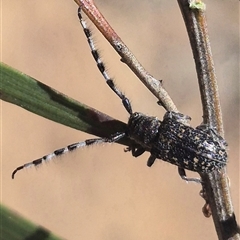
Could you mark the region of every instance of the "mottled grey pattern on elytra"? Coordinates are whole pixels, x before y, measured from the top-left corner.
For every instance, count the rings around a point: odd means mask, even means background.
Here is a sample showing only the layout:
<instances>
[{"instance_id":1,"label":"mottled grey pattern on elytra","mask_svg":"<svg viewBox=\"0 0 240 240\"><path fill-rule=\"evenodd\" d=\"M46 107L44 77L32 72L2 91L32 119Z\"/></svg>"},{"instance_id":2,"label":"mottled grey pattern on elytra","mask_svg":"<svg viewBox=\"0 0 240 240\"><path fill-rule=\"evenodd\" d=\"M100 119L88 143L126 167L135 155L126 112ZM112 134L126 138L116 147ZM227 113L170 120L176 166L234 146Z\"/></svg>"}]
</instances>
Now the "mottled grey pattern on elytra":
<instances>
[{"instance_id":1,"label":"mottled grey pattern on elytra","mask_svg":"<svg viewBox=\"0 0 240 240\"><path fill-rule=\"evenodd\" d=\"M163 121L158 120L156 117L149 117L141 113L133 113L130 117L128 125L127 135L144 149L150 149L151 154L146 165L151 166L157 158L175 165L183 169L187 169L195 172L208 173L223 168L226 164L227 160L226 143L224 139L216 134L213 130L198 128L193 128L182 123L186 116L180 113L168 112L164 116ZM130 149L135 153L136 149ZM183 175L181 176L187 180Z\"/></svg>"},{"instance_id":2,"label":"mottled grey pattern on elytra","mask_svg":"<svg viewBox=\"0 0 240 240\"><path fill-rule=\"evenodd\" d=\"M148 116L138 112L133 113L129 99L116 87L112 79L109 77L104 65L94 45L90 31L83 20L79 8L78 13L80 22L83 28L89 44L93 56L101 73L109 86L117 95L121 99L124 106L130 116L128 122L127 127L125 132L118 132L106 138L99 138L91 139L76 143L55 151L50 154L26 164L20 166L13 171L12 178L20 170L32 166L37 166L43 162L72 151L79 148L95 144L107 142L111 143L119 141L122 137L127 137L133 140L136 144L128 147L126 151L131 151L133 156L137 157L144 153L146 150L150 152L150 156L147 163L150 168L156 159L160 159L175 165L179 167L179 173L183 180L200 182L201 180L194 178L186 178L185 169L201 173L208 173L223 168L226 164L227 160L226 141L213 130L201 126L193 128L185 124L189 117L180 113L168 112L164 115L163 122L156 117Z\"/></svg>"}]
</instances>

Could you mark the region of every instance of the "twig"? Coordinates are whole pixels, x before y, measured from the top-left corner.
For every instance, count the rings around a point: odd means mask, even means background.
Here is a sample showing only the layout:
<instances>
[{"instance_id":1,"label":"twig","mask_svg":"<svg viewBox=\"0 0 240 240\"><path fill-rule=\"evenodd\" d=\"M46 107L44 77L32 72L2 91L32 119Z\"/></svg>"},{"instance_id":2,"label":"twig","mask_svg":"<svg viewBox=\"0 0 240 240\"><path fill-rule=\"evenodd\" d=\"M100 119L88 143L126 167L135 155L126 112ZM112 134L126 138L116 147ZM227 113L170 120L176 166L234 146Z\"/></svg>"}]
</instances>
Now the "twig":
<instances>
[{"instance_id":1,"label":"twig","mask_svg":"<svg viewBox=\"0 0 240 240\"><path fill-rule=\"evenodd\" d=\"M218 133L223 136L224 133L223 128L222 117L219 98L217 83L214 65L212 57L208 33L207 30L206 18L203 10L199 9L190 9L188 0L177 0L181 9L189 37L195 62L198 79L200 90L203 109L203 122L211 127L209 128L217 129ZM204 194L207 204L209 204L219 239L225 240L230 238L233 239L240 239L239 231L235 217L232 203L230 195L228 178L226 172L226 168L221 171L208 174L200 174L204 184L203 183Z\"/></svg>"},{"instance_id":2,"label":"twig","mask_svg":"<svg viewBox=\"0 0 240 240\"><path fill-rule=\"evenodd\" d=\"M136 75L142 82L158 99L161 104L166 110L178 112L177 108L170 97L166 91L163 87L161 81L156 79L148 73L138 61L114 30L112 28L97 8L93 0L74 0L81 8L83 11L95 25L104 36L118 53L121 57L121 61L125 63Z\"/></svg>"}]
</instances>

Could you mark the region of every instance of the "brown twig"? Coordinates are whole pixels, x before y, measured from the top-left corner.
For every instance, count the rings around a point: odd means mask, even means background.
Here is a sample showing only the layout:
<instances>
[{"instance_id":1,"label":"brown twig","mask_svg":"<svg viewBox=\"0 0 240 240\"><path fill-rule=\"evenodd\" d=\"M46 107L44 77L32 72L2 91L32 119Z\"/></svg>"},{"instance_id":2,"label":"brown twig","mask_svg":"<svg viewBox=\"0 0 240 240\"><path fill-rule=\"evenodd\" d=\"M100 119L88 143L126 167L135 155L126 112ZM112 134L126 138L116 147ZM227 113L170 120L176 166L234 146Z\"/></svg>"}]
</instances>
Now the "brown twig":
<instances>
[{"instance_id":1,"label":"brown twig","mask_svg":"<svg viewBox=\"0 0 240 240\"><path fill-rule=\"evenodd\" d=\"M136 75L142 82L158 99L161 104L166 110L178 112L177 108L170 97L166 91L162 86L161 81L156 79L148 73L138 61L114 30L112 28L103 16L96 6L93 0L74 0L81 8L83 11L95 25L104 36L118 53L121 57L121 61L125 63Z\"/></svg>"},{"instance_id":2,"label":"brown twig","mask_svg":"<svg viewBox=\"0 0 240 240\"><path fill-rule=\"evenodd\" d=\"M224 132L223 127L221 110L216 77L214 65L212 57L207 27L205 14L203 10L195 9L190 9L188 0L178 0L179 5L183 16L189 37L195 62L198 79L200 90L203 109L203 122L212 128L217 130L218 133L223 136ZM203 190L207 204L209 204L219 239L225 240L230 238L233 239L240 239L239 231L235 217L232 203L230 195L228 178L226 173L226 169L222 169L221 171L208 174L200 174L203 181Z\"/></svg>"}]
</instances>

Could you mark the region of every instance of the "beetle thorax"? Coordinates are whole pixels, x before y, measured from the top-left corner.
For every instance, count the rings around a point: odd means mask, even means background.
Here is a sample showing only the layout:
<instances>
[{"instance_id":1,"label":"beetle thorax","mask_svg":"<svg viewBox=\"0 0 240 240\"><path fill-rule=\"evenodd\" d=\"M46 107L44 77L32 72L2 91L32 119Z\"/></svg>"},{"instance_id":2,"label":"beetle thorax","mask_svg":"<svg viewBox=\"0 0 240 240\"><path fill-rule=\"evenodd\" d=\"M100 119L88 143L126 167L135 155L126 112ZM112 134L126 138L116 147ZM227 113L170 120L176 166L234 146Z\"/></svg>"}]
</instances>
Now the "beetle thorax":
<instances>
[{"instance_id":1,"label":"beetle thorax","mask_svg":"<svg viewBox=\"0 0 240 240\"><path fill-rule=\"evenodd\" d=\"M131 115L129 119L128 124L127 136L134 141L142 146L147 148L151 148L153 143L155 142L157 137L158 137L158 130L160 126L161 122L160 121L157 117L151 117L138 112L136 112Z\"/></svg>"}]
</instances>

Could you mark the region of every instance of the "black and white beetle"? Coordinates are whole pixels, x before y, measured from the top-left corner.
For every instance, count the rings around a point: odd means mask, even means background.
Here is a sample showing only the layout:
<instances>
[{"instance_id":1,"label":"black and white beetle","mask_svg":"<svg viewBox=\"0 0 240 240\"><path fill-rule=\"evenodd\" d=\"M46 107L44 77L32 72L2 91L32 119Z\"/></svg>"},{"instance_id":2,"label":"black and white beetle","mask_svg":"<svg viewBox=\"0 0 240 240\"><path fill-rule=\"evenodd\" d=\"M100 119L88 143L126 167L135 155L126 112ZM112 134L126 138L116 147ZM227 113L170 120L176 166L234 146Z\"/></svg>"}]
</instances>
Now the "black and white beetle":
<instances>
[{"instance_id":1,"label":"black and white beetle","mask_svg":"<svg viewBox=\"0 0 240 240\"><path fill-rule=\"evenodd\" d=\"M113 81L109 76L102 61L99 56L98 52L95 48L91 33L82 18L80 8L78 11L78 16L86 36L93 56L101 73L109 86L122 101L122 104L130 115L126 131L124 132L118 132L106 138L100 138L90 139L85 141L72 144L64 148L56 150L52 153L31 162L18 167L12 172L12 179L18 171L29 166L36 166L55 157L85 146L107 142L111 143L119 141L122 137L127 137L134 141L136 145L128 147L126 151L131 151L133 156L137 157L147 150L150 154L147 164L150 167L156 159L161 159L179 167L179 172L182 178L189 181L201 181L198 179L186 177L184 169L202 173L208 173L223 168L226 164L227 160L226 143L224 139L216 134L214 130L208 129L204 129L200 126L195 129L189 126L184 123L189 117L180 113L170 112L166 112L162 121L155 117L150 117L138 112L133 113L129 99L116 87Z\"/></svg>"}]
</instances>

